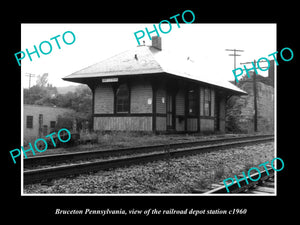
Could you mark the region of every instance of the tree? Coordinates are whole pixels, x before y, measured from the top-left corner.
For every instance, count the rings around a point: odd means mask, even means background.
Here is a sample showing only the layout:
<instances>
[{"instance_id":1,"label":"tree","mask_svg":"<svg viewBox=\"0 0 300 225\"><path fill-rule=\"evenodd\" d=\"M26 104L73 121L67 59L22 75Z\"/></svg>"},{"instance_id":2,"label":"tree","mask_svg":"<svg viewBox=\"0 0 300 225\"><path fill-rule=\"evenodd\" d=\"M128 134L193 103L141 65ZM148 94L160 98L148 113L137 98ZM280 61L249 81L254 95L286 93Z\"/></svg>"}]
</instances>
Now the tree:
<instances>
[{"instance_id":1,"label":"tree","mask_svg":"<svg viewBox=\"0 0 300 225\"><path fill-rule=\"evenodd\" d=\"M46 86L48 82L48 73L44 73L41 77L41 75L38 75L37 78L36 85L40 87L46 87Z\"/></svg>"},{"instance_id":2,"label":"tree","mask_svg":"<svg viewBox=\"0 0 300 225\"><path fill-rule=\"evenodd\" d=\"M52 106L56 104L54 99L53 99L57 94L57 88L48 83L48 73L44 73L44 74L38 76L37 78L36 85L33 86L29 89L24 89L24 104L32 104L43 105Z\"/></svg>"},{"instance_id":3,"label":"tree","mask_svg":"<svg viewBox=\"0 0 300 225\"><path fill-rule=\"evenodd\" d=\"M47 83L47 78L48 74L44 73L41 77L40 75L36 85L32 86L29 90L24 88L24 104L33 104L40 105L61 107L66 108L73 109L74 113L71 115L65 115L66 119L60 118L59 121L60 124L70 126L71 122L75 119L79 124L88 120L91 127L92 123L92 93L88 86L84 85L79 85L75 90L75 92L69 92L65 94L58 94L57 88Z\"/></svg>"},{"instance_id":4,"label":"tree","mask_svg":"<svg viewBox=\"0 0 300 225\"><path fill-rule=\"evenodd\" d=\"M55 100L57 93L57 88L49 85L47 87L43 87L36 85L34 86L33 86L29 89L24 89L24 104L31 104L44 105L53 106L57 104Z\"/></svg>"},{"instance_id":5,"label":"tree","mask_svg":"<svg viewBox=\"0 0 300 225\"><path fill-rule=\"evenodd\" d=\"M57 131L61 129L61 128L65 128L69 130L72 130L73 126L74 119L75 121L77 117L76 114L77 113L69 113L69 112L58 116L56 125L55 127Z\"/></svg>"}]
</instances>

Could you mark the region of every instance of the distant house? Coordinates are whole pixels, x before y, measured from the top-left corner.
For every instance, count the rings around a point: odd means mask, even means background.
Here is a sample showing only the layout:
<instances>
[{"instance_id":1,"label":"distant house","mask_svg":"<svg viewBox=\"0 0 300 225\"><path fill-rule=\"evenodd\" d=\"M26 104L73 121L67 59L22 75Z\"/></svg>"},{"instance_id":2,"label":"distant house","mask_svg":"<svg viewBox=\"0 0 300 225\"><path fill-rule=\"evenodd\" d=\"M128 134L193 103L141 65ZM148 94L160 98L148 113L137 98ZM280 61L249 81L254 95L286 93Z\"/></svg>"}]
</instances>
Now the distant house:
<instances>
[{"instance_id":1,"label":"distant house","mask_svg":"<svg viewBox=\"0 0 300 225\"><path fill-rule=\"evenodd\" d=\"M55 128L57 121L58 116L68 112L73 112L73 110L65 108L47 106L35 105L24 104L23 119L24 136L24 140L25 142L29 142L43 136L50 134Z\"/></svg>"},{"instance_id":2,"label":"distant house","mask_svg":"<svg viewBox=\"0 0 300 225\"><path fill-rule=\"evenodd\" d=\"M91 88L93 95L93 105L92 109L93 121L93 127L95 131L126 131L175 132L213 132L217 131L221 132L225 132L225 107L226 97L233 95L243 95L247 93L227 81L223 82L221 74L218 81L214 81L204 72L195 69L193 61L188 57L178 56L163 50L160 37L152 37L152 46L141 45L83 69L63 78L63 80L86 84Z\"/></svg>"}]
</instances>

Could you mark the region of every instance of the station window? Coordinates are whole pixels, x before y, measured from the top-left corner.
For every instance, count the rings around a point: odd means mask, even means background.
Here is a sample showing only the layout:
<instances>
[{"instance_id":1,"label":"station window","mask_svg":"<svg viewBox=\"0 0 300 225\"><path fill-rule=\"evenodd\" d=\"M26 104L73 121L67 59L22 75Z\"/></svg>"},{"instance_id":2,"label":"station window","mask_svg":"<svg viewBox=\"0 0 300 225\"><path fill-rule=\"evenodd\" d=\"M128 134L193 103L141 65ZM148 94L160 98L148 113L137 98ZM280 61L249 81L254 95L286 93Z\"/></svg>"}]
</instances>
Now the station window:
<instances>
[{"instance_id":1,"label":"station window","mask_svg":"<svg viewBox=\"0 0 300 225\"><path fill-rule=\"evenodd\" d=\"M127 84L122 84L117 88L116 93L116 113L128 113L129 111L129 89Z\"/></svg>"},{"instance_id":2,"label":"station window","mask_svg":"<svg viewBox=\"0 0 300 225\"><path fill-rule=\"evenodd\" d=\"M26 128L33 128L33 116L27 116L26 119Z\"/></svg>"},{"instance_id":3,"label":"station window","mask_svg":"<svg viewBox=\"0 0 300 225\"><path fill-rule=\"evenodd\" d=\"M204 116L210 116L211 114L211 90L207 88L205 88L204 91Z\"/></svg>"},{"instance_id":4,"label":"station window","mask_svg":"<svg viewBox=\"0 0 300 225\"><path fill-rule=\"evenodd\" d=\"M196 90L194 89L189 89L188 94L188 114L191 115L196 115L197 113L196 95Z\"/></svg>"}]
</instances>

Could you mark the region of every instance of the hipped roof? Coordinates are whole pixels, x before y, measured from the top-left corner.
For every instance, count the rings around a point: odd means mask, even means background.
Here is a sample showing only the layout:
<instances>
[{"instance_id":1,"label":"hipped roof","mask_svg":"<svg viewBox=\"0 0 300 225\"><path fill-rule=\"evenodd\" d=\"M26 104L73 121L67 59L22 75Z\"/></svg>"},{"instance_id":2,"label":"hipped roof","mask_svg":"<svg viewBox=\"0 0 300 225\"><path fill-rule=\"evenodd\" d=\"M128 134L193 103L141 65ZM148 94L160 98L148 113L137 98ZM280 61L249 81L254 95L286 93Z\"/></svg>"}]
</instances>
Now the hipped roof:
<instances>
[{"instance_id":1,"label":"hipped roof","mask_svg":"<svg viewBox=\"0 0 300 225\"><path fill-rule=\"evenodd\" d=\"M81 83L85 83L87 79L91 78L106 77L112 77L110 76L118 77L126 75L141 75L160 73L165 73L186 78L189 79L202 82L230 90L238 94L248 94L228 81L222 80L222 75L216 77L209 74L201 65L197 66L193 61L164 50L160 50L151 46L138 46L134 48L118 54L114 56L95 64L73 73L63 78L63 80Z\"/></svg>"}]
</instances>

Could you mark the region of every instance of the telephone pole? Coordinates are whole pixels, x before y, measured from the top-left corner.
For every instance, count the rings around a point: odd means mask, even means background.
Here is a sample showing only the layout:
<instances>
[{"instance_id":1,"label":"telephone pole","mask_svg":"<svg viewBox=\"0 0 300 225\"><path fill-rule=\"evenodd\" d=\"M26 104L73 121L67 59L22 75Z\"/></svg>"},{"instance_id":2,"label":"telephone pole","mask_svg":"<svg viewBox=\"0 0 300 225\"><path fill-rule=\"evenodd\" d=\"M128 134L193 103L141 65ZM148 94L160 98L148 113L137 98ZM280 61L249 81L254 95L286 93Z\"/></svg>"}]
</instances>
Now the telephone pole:
<instances>
[{"instance_id":1,"label":"telephone pole","mask_svg":"<svg viewBox=\"0 0 300 225\"><path fill-rule=\"evenodd\" d=\"M29 77L29 88L30 90L31 81L31 77L35 77L35 74L27 73L25 73L29 75L24 75Z\"/></svg>"},{"instance_id":2,"label":"telephone pole","mask_svg":"<svg viewBox=\"0 0 300 225\"><path fill-rule=\"evenodd\" d=\"M257 119L258 115L257 102L257 90L256 86L257 88L256 75L257 75L255 70L254 69L253 79L252 77L253 81L253 86L254 102L254 119L253 117L254 121L254 132L257 132ZM254 61L254 66L256 69L260 69L258 68L257 67L257 63L255 59ZM246 64L252 64L252 62L247 62L243 63L240 63L241 65ZM260 67L263 68L269 68L267 67ZM265 61L260 61L263 62L267 62ZM243 70L245 70L244 68Z\"/></svg>"},{"instance_id":3,"label":"telephone pole","mask_svg":"<svg viewBox=\"0 0 300 225\"><path fill-rule=\"evenodd\" d=\"M30 92L31 78L36 76L34 75L36 74L26 73L28 75L24 75L29 77L29 85L28 92L28 96L25 96L24 94L24 102L26 97L27 98L29 99L30 97ZM25 89L24 92L25 94Z\"/></svg>"},{"instance_id":4,"label":"telephone pole","mask_svg":"<svg viewBox=\"0 0 300 225\"><path fill-rule=\"evenodd\" d=\"M244 50L232 49L225 49L225 51L233 51L234 53L233 54L229 54L229 56L234 56L234 69L236 69L236 56L242 56L240 55L235 53L238 52L244 52ZM236 78L235 80L235 86L236 84Z\"/></svg>"}]
</instances>

